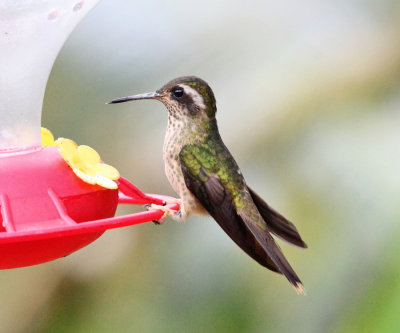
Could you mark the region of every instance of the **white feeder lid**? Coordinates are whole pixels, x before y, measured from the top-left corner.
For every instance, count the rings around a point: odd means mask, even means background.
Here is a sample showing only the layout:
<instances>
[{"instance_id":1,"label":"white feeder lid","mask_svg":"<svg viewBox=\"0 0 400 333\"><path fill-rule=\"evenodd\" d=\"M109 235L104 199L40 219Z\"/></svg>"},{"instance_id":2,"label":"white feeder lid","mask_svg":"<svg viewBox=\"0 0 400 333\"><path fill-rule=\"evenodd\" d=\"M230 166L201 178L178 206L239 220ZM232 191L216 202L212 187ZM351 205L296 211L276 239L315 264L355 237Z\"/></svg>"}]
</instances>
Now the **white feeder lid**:
<instances>
[{"instance_id":1,"label":"white feeder lid","mask_svg":"<svg viewBox=\"0 0 400 333\"><path fill-rule=\"evenodd\" d=\"M36 146L40 145L41 114L46 84L53 64L58 53L67 37L80 20L97 4L99 0L85 0L81 1L75 0L0 0L0 138L0 150L19 147Z\"/></svg>"}]
</instances>

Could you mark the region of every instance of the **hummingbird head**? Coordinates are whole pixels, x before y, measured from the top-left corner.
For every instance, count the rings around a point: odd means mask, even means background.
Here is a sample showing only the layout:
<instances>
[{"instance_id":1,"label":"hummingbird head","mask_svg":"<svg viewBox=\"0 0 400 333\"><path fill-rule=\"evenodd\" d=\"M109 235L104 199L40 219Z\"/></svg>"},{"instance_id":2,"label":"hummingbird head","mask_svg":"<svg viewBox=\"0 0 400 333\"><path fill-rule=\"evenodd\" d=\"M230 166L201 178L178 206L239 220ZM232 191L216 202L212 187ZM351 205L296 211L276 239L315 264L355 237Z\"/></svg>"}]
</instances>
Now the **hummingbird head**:
<instances>
[{"instance_id":1,"label":"hummingbird head","mask_svg":"<svg viewBox=\"0 0 400 333\"><path fill-rule=\"evenodd\" d=\"M181 120L189 118L204 119L212 120L215 119L216 107L216 102L213 92L207 83L203 80L194 76L184 76L172 80L156 91L154 92L130 96L116 99L109 102L109 104L120 103L134 100L147 99L153 99L161 101L166 107L170 116Z\"/></svg>"}]
</instances>

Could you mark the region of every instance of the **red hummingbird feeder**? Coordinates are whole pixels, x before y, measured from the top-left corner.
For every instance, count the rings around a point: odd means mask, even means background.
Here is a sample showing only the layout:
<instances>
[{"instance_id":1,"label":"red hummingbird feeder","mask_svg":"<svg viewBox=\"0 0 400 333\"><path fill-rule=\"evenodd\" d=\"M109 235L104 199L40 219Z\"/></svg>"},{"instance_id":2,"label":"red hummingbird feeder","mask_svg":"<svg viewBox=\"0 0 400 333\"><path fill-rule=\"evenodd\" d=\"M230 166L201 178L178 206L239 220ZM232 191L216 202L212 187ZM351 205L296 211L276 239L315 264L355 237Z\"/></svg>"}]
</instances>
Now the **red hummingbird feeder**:
<instances>
[{"instance_id":1,"label":"red hummingbird feeder","mask_svg":"<svg viewBox=\"0 0 400 333\"><path fill-rule=\"evenodd\" d=\"M65 256L91 243L109 229L132 225L160 219L164 212L154 210L114 217L115 212L118 204L161 204L170 198L164 196L144 194L125 178L121 177L116 181L118 188L112 189L86 183L74 174L56 147L41 145L40 128L41 111L46 83L54 60L64 41L75 26L99 0L75 1L56 0L51 2L44 0L22 0L14 3L7 0L0 0L0 49L3 50L0 55L0 92L2 99L0 106L0 269L14 268L38 264ZM171 204L169 208L178 209L178 204Z\"/></svg>"}]
</instances>

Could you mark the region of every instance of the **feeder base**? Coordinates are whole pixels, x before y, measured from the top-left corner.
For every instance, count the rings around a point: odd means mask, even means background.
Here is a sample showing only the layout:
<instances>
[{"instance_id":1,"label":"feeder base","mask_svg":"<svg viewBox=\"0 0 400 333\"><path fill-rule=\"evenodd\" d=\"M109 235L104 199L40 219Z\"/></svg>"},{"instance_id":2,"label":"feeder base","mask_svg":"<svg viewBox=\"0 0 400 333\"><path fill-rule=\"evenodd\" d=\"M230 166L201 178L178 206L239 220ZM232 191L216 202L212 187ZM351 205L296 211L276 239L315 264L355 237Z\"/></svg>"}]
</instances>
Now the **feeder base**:
<instances>
[{"instance_id":1,"label":"feeder base","mask_svg":"<svg viewBox=\"0 0 400 333\"><path fill-rule=\"evenodd\" d=\"M113 217L115 213L118 202L127 204L155 204L162 205L164 200L169 201L173 198L145 194L128 181L122 177L118 181L119 190L112 190L85 183L76 176L61 157L56 147L40 147L29 151L0 153L0 269L13 268L39 264L65 256L91 243L103 234L105 230L146 222L159 219L164 214L160 211L147 211L123 216ZM167 205L172 209L180 209L178 204Z\"/></svg>"}]
</instances>

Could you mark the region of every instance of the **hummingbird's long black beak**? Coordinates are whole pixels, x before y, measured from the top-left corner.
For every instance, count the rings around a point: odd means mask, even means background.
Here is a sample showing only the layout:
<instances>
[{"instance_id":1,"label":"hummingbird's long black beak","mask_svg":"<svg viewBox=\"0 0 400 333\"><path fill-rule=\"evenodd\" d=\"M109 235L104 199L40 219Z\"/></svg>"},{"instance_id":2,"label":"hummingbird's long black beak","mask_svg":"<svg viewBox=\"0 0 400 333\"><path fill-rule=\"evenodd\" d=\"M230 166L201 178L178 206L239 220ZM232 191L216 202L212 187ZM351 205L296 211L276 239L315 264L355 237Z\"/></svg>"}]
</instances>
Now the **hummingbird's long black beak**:
<instances>
[{"instance_id":1,"label":"hummingbird's long black beak","mask_svg":"<svg viewBox=\"0 0 400 333\"><path fill-rule=\"evenodd\" d=\"M119 98L113 100L107 103L108 104L113 104L126 102L134 100L151 99L156 99L162 96L159 93L155 92L149 92L151 93L146 93L135 95Z\"/></svg>"}]
</instances>

